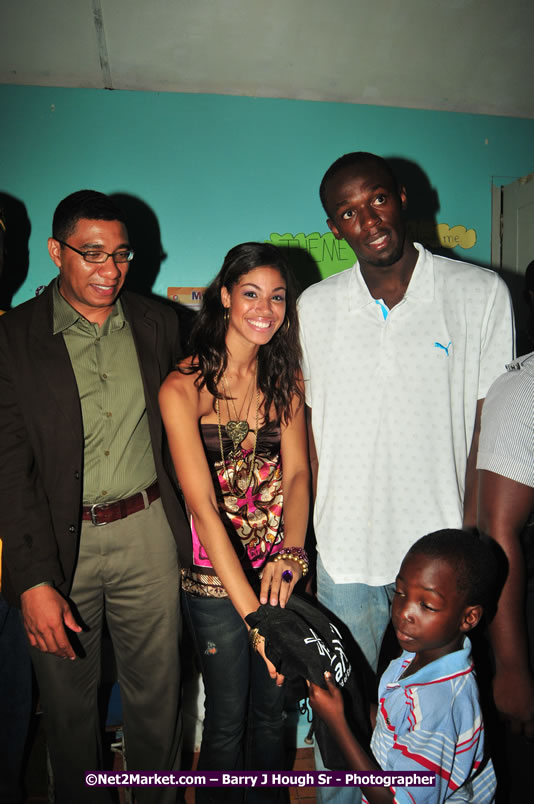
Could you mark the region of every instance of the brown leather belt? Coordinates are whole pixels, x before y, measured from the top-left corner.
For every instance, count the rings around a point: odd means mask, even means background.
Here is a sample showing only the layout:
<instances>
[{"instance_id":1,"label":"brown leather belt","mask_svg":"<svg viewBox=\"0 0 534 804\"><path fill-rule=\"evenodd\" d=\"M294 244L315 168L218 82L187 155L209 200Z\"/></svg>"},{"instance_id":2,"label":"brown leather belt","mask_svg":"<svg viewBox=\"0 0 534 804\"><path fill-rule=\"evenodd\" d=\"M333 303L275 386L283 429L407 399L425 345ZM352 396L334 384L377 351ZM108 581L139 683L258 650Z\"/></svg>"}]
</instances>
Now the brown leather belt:
<instances>
[{"instance_id":1,"label":"brown leather belt","mask_svg":"<svg viewBox=\"0 0 534 804\"><path fill-rule=\"evenodd\" d=\"M104 525L117 520L124 518L145 508L145 497L143 492L139 492L131 496L117 501L100 503L95 504L88 506L83 506L82 511L82 520L87 521L91 521L95 526ZM157 481L145 490L149 505L160 497L160 491L158 482Z\"/></svg>"}]
</instances>

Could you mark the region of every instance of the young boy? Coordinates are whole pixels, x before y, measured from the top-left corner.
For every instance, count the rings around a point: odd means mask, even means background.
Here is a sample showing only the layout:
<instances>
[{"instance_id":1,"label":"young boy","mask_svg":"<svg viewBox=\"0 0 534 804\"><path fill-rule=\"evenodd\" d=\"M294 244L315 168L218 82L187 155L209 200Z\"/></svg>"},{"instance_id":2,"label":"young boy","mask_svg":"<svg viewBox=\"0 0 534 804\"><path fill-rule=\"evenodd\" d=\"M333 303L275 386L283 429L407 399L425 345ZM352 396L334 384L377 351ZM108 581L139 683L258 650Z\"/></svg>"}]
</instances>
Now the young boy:
<instances>
[{"instance_id":1,"label":"young boy","mask_svg":"<svg viewBox=\"0 0 534 804\"><path fill-rule=\"evenodd\" d=\"M364 800L372 804L411 802L434 804L442 802L469 802L485 804L494 800L496 782L493 765L484 752L484 728L471 656L471 643L466 634L480 622L485 606L490 605L497 579L497 563L491 548L475 534L459 530L443 530L428 535L416 542L405 556L395 582L395 594L392 607L392 622L403 653L398 659L392 661L380 680L378 709L371 744L374 758L367 754L351 733L344 716L341 693L325 673L327 689L310 684L310 702L314 712L326 722L352 769L360 772L375 770L436 772L436 787L363 787Z\"/></svg>"}]
</instances>

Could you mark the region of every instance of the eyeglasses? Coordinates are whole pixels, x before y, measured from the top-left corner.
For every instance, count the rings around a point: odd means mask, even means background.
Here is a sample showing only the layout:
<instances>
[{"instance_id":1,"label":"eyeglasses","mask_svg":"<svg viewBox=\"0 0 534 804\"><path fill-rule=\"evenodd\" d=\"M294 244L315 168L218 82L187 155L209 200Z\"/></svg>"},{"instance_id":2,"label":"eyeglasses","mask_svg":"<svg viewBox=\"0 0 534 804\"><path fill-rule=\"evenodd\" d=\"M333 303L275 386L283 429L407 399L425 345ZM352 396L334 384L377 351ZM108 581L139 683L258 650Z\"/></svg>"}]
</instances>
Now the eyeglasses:
<instances>
[{"instance_id":1,"label":"eyeglasses","mask_svg":"<svg viewBox=\"0 0 534 804\"><path fill-rule=\"evenodd\" d=\"M121 249L113 253L109 253L99 250L95 250L81 251L67 243L61 240L57 239L57 242L66 247L81 255L86 262L91 263L105 263L110 256L115 263L121 263L130 262L134 256L134 250Z\"/></svg>"}]
</instances>

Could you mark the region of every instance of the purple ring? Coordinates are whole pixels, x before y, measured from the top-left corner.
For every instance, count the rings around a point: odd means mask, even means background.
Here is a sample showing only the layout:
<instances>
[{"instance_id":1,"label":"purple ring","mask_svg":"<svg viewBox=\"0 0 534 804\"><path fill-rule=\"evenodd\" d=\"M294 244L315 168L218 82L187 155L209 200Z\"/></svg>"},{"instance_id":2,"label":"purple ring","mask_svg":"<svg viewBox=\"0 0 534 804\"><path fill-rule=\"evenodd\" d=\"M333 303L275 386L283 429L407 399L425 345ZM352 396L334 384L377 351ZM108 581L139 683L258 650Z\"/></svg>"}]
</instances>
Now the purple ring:
<instances>
[{"instance_id":1,"label":"purple ring","mask_svg":"<svg viewBox=\"0 0 534 804\"><path fill-rule=\"evenodd\" d=\"M293 579L293 573L291 570L287 569L283 571L282 576L282 580L288 583L290 583Z\"/></svg>"}]
</instances>

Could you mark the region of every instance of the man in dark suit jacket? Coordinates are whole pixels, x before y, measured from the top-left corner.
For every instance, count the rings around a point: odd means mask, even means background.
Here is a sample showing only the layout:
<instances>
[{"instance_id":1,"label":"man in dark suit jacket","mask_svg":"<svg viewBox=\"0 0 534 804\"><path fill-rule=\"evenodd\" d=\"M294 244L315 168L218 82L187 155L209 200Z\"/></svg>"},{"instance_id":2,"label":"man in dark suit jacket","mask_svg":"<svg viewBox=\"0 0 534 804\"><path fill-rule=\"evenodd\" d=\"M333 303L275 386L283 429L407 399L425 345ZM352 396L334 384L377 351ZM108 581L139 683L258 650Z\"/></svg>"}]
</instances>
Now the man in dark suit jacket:
<instances>
[{"instance_id":1,"label":"man in dark suit jacket","mask_svg":"<svg viewBox=\"0 0 534 804\"><path fill-rule=\"evenodd\" d=\"M105 194L82 190L67 197L57 207L48 249L60 275L39 297L17 307L0 320L0 529L3 539L3 590L10 603L20 605L39 684L56 789L56 804L108 801L108 789L84 787L84 771L99 768L101 755L97 708L102 626L105 617L114 647L123 707L129 769L170 770L178 769L182 727L179 708L179 566L189 560L189 535L165 443L157 402L158 389L179 354L178 320L172 310L135 294L121 291L132 255L123 214ZM141 788L135 792L138 802L175 802L176 788Z\"/></svg>"}]
</instances>

